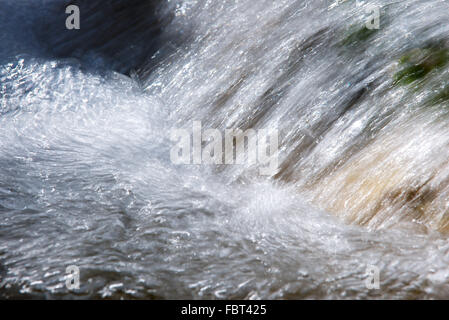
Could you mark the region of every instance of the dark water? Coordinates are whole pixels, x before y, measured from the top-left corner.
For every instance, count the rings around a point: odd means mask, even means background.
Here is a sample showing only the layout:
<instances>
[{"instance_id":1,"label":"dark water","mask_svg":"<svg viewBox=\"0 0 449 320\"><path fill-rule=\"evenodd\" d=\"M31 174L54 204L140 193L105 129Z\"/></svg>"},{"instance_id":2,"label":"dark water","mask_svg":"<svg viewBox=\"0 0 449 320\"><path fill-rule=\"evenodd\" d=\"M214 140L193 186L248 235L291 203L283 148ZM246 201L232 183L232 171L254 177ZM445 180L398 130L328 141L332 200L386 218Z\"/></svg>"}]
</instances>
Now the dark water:
<instances>
[{"instance_id":1,"label":"dark water","mask_svg":"<svg viewBox=\"0 0 449 320\"><path fill-rule=\"evenodd\" d=\"M0 0L0 298L227 298L250 299L349 298L449 298L449 255L448 118L449 2L429 0L403 1L266 1L262 0L218 1L189 0L181 1L74 1L81 9L81 30L65 30L65 1ZM191 128L194 120L209 128L272 129L279 130L279 168L269 176L258 175L258 165L175 165L170 159L170 132L176 128ZM72 291L66 287L66 267L72 265L80 268L80 289ZM368 5L380 6L380 29L365 29ZM367 268L372 265L380 270L380 290L371 290L366 286Z\"/></svg>"}]
</instances>

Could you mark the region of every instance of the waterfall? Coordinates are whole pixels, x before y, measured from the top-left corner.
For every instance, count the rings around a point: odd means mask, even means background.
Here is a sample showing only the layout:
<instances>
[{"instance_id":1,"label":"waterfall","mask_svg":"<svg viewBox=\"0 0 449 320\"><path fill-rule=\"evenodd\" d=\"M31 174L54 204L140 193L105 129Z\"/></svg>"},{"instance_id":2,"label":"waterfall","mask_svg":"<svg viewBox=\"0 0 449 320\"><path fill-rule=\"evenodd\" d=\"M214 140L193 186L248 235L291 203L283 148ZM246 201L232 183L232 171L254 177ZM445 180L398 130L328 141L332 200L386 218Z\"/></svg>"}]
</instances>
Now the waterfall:
<instances>
[{"instance_id":1,"label":"waterfall","mask_svg":"<svg viewBox=\"0 0 449 320\"><path fill-rule=\"evenodd\" d=\"M370 298L447 298L449 294L449 201L449 90L449 18L448 1L435 0L282 0L179 0L85 1L45 0L33 1L3 0L0 4L0 246L0 297L95 298L231 299ZM188 133L188 162L173 162L174 134ZM80 6L80 30L68 30L65 24L68 4ZM66 288L66 267L74 265L81 271L80 286L75 293ZM367 286L367 271L374 269L380 273L379 289ZM213 145L215 164L204 160ZM372 29L373 12L380 25ZM235 134L235 140L226 141L228 131Z\"/></svg>"}]
</instances>

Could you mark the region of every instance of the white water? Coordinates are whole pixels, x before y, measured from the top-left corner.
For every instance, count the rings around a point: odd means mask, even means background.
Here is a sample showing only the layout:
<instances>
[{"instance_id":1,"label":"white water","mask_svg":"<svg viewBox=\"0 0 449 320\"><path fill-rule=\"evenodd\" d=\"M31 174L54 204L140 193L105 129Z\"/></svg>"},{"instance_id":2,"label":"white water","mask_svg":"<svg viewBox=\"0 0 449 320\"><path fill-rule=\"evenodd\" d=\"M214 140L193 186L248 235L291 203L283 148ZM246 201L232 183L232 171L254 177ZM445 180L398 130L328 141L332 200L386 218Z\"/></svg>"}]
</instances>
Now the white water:
<instances>
[{"instance_id":1,"label":"white water","mask_svg":"<svg viewBox=\"0 0 449 320\"><path fill-rule=\"evenodd\" d=\"M329 10L330 1L172 1L161 4L159 15L175 14L163 31L164 48L172 47L163 58L149 59L135 71L133 79L110 70L110 62L94 49L77 60L50 57L37 28L61 1L0 1L0 82L0 296L4 297L223 298L268 299L327 298L448 298L449 248L447 236L436 231L447 231L447 148L449 137L445 129L448 120L444 102L430 107L422 103L446 83L447 68L430 73L416 92L406 86L393 86L393 76L403 53L431 41L447 41L449 12L447 1L377 1L384 7L381 29L368 40L348 47L340 44L348 29L365 21L364 6L356 7L351 0ZM279 173L273 177L258 176L255 169L245 166L174 166L170 160L170 129L190 126L195 119L212 128L279 128L281 141ZM81 269L81 289L74 293L65 288L65 267L76 264ZM368 290L365 284L367 265L380 268L380 290Z\"/></svg>"}]
</instances>

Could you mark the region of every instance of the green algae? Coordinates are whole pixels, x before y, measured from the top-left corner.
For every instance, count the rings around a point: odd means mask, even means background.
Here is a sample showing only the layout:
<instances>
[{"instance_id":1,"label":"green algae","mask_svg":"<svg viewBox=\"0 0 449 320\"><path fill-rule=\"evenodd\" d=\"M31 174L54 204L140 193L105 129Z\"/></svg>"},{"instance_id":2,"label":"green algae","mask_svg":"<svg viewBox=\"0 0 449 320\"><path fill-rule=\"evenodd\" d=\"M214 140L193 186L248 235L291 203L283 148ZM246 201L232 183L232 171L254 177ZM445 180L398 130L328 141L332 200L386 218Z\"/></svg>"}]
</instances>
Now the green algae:
<instances>
[{"instance_id":1,"label":"green algae","mask_svg":"<svg viewBox=\"0 0 449 320\"><path fill-rule=\"evenodd\" d=\"M403 55L399 60L400 69L394 76L394 85L407 85L424 78L430 73L435 70L443 67L447 65L449 61L449 49L435 46L430 46L423 48L416 48Z\"/></svg>"}]
</instances>

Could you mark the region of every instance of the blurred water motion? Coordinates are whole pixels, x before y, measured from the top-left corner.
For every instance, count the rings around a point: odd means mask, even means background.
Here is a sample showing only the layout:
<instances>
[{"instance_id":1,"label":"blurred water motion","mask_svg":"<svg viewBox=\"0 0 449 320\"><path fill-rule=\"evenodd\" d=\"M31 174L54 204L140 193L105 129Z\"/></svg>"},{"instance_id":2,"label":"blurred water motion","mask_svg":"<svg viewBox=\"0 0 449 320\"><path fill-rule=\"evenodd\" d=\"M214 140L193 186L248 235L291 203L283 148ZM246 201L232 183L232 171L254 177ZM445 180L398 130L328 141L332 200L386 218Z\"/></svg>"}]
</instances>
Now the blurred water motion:
<instances>
[{"instance_id":1,"label":"blurred water motion","mask_svg":"<svg viewBox=\"0 0 449 320\"><path fill-rule=\"evenodd\" d=\"M1 1L0 65L0 296L7 298L32 297L59 298L175 298L251 299L348 298L449 298L449 200L449 88L448 2L433 0L385 1L206 1L200 0L111 2L110 6L80 2L86 26L72 36L63 26L67 1ZM253 165L174 165L170 160L170 130L191 127L193 121L201 121L204 128L279 129L279 170L271 177L260 176ZM65 287L65 269L72 264L81 269L81 288L73 293ZM365 283L367 266L380 268L380 290L368 290ZM380 7L380 29L366 29L367 6Z\"/></svg>"}]
</instances>

